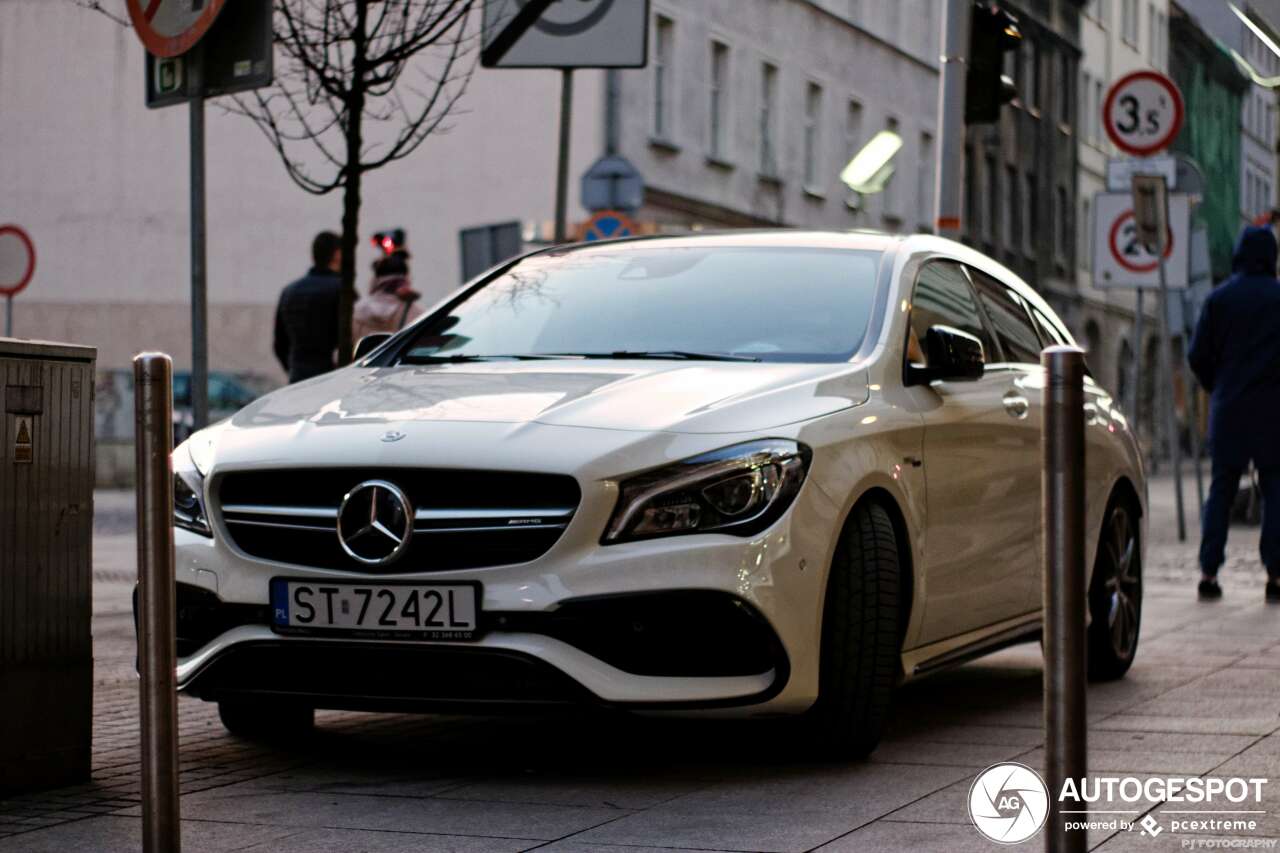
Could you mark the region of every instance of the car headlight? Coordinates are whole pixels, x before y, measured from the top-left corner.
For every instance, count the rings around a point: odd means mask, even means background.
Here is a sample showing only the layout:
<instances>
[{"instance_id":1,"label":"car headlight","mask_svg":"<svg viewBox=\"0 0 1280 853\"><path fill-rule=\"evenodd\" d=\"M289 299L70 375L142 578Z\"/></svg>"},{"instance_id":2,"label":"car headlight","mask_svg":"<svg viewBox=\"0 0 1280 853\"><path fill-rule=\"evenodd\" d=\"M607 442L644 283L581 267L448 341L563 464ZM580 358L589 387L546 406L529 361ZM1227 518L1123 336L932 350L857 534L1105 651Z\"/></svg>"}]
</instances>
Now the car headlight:
<instances>
[{"instance_id":1,"label":"car headlight","mask_svg":"<svg viewBox=\"0 0 1280 853\"><path fill-rule=\"evenodd\" d=\"M173 522L175 526L207 537L213 537L203 504L203 494L204 476L193 461L189 440L178 447L172 454L173 480Z\"/></svg>"},{"instance_id":2,"label":"car headlight","mask_svg":"<svg viewBox=\"0 0 1280 853\"><path fill-rule=\"evenodd\" d=\"M769 439L732 446L688 459L621 481L618 505L602 539L603 544L690 533L717 532L745 536L754 535L772 524L789 506L805 478L811 456L810 449L796 441Z\"/></svg>"}]
</instances>

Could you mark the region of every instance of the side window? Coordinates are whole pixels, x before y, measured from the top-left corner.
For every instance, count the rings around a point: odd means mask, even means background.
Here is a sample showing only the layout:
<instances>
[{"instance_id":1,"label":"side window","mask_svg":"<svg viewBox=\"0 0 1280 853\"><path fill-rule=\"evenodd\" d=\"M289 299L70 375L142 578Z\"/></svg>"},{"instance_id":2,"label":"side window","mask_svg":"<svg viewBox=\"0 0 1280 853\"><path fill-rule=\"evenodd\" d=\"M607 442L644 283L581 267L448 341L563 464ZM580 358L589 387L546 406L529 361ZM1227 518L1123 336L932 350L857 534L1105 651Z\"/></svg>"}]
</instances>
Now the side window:
<instances>
[{"instance_id":1,"label":"side window","mask_svg":"<svg viewBox=\"0 0 1280 853\"><path fill-rule=\"evenodd\" d=\"M1041 343L1023 301L1017 294L995 279L977 270L970 271L976 285L982 305L994 328L1008 362L1039 364Z\"/></svg>"},{"instance_id":2,"label":"side window","mask_svg":"<svg viewBox=\"0 0 1280 853\"><path fill-rule=\"evenodd\" d=\"M928 329L935 325L949 326L974 335L982 342L986 361L990 362L997 358L991 339L983 325L968 277L959 263L936 260L926 263L917 277L911 309L907 361L915 366L927 366L924 345Z\"/></svg>"},{"instance_id":3,"label":"side window","mask_svg":"<svg viewBox=\"0 0 1280 853\"><path fill-rule=\"evenodd\" d=\"M1048 346L1056 344L1061 345L1070 345L1070 341L1057 325L1052 322L1038 309L1033 309L1032 314L1044 345Z\"/></svg>"}]
</instances>

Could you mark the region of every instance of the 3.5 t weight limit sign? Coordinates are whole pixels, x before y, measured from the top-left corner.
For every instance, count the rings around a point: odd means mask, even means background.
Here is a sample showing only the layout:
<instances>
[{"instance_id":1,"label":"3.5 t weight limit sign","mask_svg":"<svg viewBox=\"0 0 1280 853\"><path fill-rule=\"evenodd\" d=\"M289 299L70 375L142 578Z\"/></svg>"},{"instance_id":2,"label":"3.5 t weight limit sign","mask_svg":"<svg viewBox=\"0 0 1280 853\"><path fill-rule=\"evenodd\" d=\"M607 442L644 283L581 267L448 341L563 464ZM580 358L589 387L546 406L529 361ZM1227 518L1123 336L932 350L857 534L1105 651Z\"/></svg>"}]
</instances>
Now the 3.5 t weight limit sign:
<instances>
[{"instance_id":1,"label":"3.5 t weight limit sign","mask_svg":"<svg viewBox=\"0 0 1280 853\"><path fill-rule=\"evenodd\" d=\"M1165 148L1174 140L1182 126L1184 115L1184 104L1177 86L1165 75L1152 71L1138 71L1121 78L1112 85L1104 102L1102 119L1109 138L1119 149L1133 156L1148 156Z\"/></svg>"}]
</instances>

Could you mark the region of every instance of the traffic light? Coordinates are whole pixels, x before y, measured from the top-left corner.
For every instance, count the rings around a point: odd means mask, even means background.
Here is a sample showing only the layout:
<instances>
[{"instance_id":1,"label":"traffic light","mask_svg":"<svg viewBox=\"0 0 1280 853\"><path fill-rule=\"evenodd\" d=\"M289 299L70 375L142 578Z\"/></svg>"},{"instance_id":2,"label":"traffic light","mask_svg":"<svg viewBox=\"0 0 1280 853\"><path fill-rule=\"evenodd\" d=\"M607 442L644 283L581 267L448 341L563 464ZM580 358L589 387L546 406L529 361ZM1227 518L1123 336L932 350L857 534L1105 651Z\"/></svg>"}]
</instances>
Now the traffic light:
<instances>
[{"instance_id":1,"label":"traffic light","mask_svg":"<svg viewBox=\"0 0 1280 853\"><path fill-rule=\"evenodd\" d=\"M1017 49L1021 41L1017 18L992 2L975 2L972 11L966 87L965 124L995 123L998 119L1000 108L1017 96L1017 91L1012 80L1003 74L1004 54Z\"/></svg>"}]
</instances>

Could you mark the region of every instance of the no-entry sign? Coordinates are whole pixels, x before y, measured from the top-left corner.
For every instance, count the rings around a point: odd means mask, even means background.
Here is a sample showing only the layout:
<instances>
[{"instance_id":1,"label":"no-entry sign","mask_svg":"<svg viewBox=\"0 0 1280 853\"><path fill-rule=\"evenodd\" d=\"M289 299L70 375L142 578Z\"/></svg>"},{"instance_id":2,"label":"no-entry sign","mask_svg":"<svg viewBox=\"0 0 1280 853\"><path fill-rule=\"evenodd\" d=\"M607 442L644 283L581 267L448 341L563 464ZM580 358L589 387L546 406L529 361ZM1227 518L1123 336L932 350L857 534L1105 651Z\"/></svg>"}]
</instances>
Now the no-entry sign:
<instances>
[{"instance_id":1,"label":"no-entry sign","mask_svg":"<svg viewBox=\"0 0 1280 853\"><path fill-rule=\"evenodd\" d=\"M1184 120L1184 104L1179 90L1170 78L1158 72L1145 70L1129 74L1114 83L1109 90L1104 103L1102 119L1109 138L1122 151L1135 156L1148 156L1166 148L1178 134Z\"/></svg>"},{"instance_id":2,"label":"no-entry sign","mask_svg":"<svg viewBox=\"0 0 1280 853\"><path fill-rule=\"evenodd\" d=\"M0 225L0 295L11 297L22 291L29 284L34 273L36 258L33 242L24 230L15 224Z\"/></svg>"},{"instance_id":3,"label":"no-entry sign","mask_svg":"<svg viewBox=\"0 0 1280 853\"><path fill-rule=\"evenodd\" d=\"M1135 221L1132 196L1128 193L1098 193L1094 199L1094 280L1097 288L1128 287L1155 288L1159 286L1158 258L1141 243ZM1190 218L1190 203L1187 194L1169 194L1169 230L1165 250L1167 281L1170 289L1186 289L1189 280Z\"/></svg>"},{"instance_id":4,"label":"no-entry sign","mask_svg":"<svg viewBox=\"0 0 1280 853\"><path fill-rule=\"evenodd\" d=\"M225 4L227 0L126 0L127 9L134 28L148 52L160 58L171 58L187 52L206 34Z\"/></svg>"}]
</instances>

